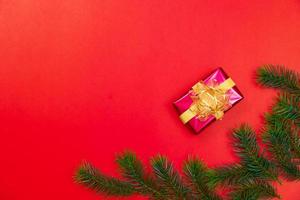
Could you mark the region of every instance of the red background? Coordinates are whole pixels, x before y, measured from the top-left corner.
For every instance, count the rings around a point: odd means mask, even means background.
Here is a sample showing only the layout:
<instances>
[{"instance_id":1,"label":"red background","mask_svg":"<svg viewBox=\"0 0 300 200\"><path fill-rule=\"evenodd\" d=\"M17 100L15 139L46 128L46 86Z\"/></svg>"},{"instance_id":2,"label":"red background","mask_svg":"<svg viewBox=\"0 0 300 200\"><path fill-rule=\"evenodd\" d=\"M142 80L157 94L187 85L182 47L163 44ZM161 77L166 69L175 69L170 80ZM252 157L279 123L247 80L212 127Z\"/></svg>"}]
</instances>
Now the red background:
<instances>
[{"instance_id":1,"label":"red background","mask_svg":"<svg viewBox=\"0 0 300 200\"><path fill-rule=\"evenodd\" d=\"M273 101L274 91L260 88L255 84L254 73L258 66L267 63L284 64L300 72L300 0L211 1L207 0L66 0L0 0L0 131L1 135L0 144L1 159L0 198L5 200L26 199L105 199L84 188L73 183L72 177L76 168L84 158L91 162L108 174L118 175L114 158L115 154L125 149L135 150L146 164L150 157L158 153L166 155L179 167L188 154L197 155L211 166L237 161L230 145L230 129L246 121L258 131L262 126L262 115ZM172 103L186 91L198 80L220 65L233 78L246 98L226 114L224 119L213 124L200 134L195 135L179 121ZM299 183L284 183L278 188L284 200L300 199Z\"/></svg>"}]
</instances>

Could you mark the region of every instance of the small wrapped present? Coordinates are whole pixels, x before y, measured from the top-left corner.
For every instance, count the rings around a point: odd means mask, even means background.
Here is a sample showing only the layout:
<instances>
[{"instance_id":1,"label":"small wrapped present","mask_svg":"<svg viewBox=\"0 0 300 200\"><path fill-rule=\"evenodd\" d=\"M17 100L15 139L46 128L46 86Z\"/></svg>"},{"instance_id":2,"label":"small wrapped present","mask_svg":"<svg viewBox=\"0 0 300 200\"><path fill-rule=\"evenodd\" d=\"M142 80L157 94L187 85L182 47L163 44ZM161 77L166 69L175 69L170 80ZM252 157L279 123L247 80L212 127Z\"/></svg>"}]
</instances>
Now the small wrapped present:
<instances>
[{"instance_id":1,"label":"small wrapped present","mask_svg":"<svg viewBox=\"0 0 300 200\"><path fill-rule=\"evenodd\" d=\"M184 124L188 123L196 132L200 132L202 130L215 120L219 120L223 118L224 112L228 111L234 105L243 99L242 95L235 85L234 81L226 75L222 68L218 68L212 73L202 81L200 81L194 85L190 91L178 100L173 103L180 114L179 117Z\"/></svg>"}]
</instances>

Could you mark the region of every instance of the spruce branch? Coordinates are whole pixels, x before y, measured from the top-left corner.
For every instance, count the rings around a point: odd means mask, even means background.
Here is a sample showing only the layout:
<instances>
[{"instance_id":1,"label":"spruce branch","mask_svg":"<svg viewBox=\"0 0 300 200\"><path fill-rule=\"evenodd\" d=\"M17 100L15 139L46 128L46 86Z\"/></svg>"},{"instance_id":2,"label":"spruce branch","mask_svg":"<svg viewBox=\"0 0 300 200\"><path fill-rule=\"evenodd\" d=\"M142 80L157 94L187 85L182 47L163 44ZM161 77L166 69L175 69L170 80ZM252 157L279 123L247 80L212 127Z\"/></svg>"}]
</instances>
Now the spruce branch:
<instances>
[{"instance_id":1,"label":"spruce branch","mask_svg":"<svg viewBox=\"0 0 300 200\"><path fill-rule=\"evenodd\" d=\"M292 128L290 135L291 139L292 151L294 159L300 159L300 143L299 128L295 127L297 128Z\"/></svg>"},{"instance_id":2,"label":"spruce branch","mask_svg":"<svg viewBox=\"0 0 300 200\"><path fill-rule=\"evenodd\" d=\"M199 160L195 158L191 159L188 159L184 164L183 170L185 174L188 185L195 199L216 200L217 200L221 199L210 186L209 184L210 170Z\"/></svg>"},{"instance_id":3,"label":"spruce branch","mask_svg":"<svg viewBox=\"0 0 300 200\"><path fill-rule=\"evenodd\" d=\"M210 178L209 179L209 185L210 187L214 187L217 185L232 187L233 186L248 182L256 178L253 174L248 171L245 166L243 166L240 164L233 164L231 165L226 165L215 168L211 174Z\"/></svg>"},{"instance_id":4,"label":"spruce branch","mask_svg":"<svg viewBox=\"0 0 300 200\"><path fill-rule=\"evenodd\" d=\"M138 159L137 158L135 154L131 152L126 152L122 154L117 156L117 160L116 160L119 165L121 172L123 176L134 188L137 191L141 194L146 195L150 195L152 198L157 199L163 199L164 195L164 192L159 189L152 178L146 175L144 171L142 162Z\"/></svg>"},{"instance_id":5,"label":"spruce branch","mask_svg":"<svg viewBox=\"0 0 300 200\"><path fill-rule=\"evenodd\" d=\"M238 186L230 195L232 199L233 200L250 200L267 199L280 198L273 186L271 185L267 182L260 182L254 181L250 183L245 183Z\"/></svg>"},{"instance_id":6,"label":"spruce branch","mask_svg":"<svg viewBox=\"0 0 300 200\"><path fill-rule=\"evenodd\" d=\"M188 190L181 180L180 176L174 169L173 165L166 159L168 158L159 155L153 158L152 157L151 163L152 167L160 186L161 187L165 189L167 194L166 195L168 199L184 199L186 198L188 194Z\"/></svg>"},{"instance_id":7,"label":"spruce branch","mask_svg":"<svg viewBox=\"0 0 300 200\"><path fill-rule=\"evenodd\" d=\"M261 84L267 87L275 88L289 93L294 94L299 96L300 94L299 75L295 72L284 67L285 66L277 65L265 65L261 67L260 67L257 72L257 81Z\"/></svg>"},{"instance_id":8,"label":"spruce branch","mask_svg":"<svg viewBox=\"0 0 300 200\"><path fill-rule=\"evenodd\" d=\"M234 145L234 149L241 159L242 165L246 167L248 173L252 175L254 177L256 177L267 180L278 180L278 176L276 173L275 167L274 163L273 163L267 159L263 153L260 153L260 151L259 147L257 143L256 137L254 132L249 126L244 124L239 128L234 130L233 132L234 140L235 138Z\"/></svg>"},{"instance_id":9,"label":"spruce branch","mask_svg":"<svg viewBox=\"0 0 300 200\"><path fill-rule=\"evenodd\" d=\"M288 124L279 117L273 114L268 114L270 115L266 115L266 119L267 123L266 128L263 134L263 140L267 146L270 153L271 153L272 159L276 163L283 173L282 174L289 180L293 180L300 179L300 171L296 163L293 162L292 144L290 136Z\"/></svg>"},{"instance_id":10,"label":"spruce branch","mask_svg":"<svg viewBox=\"0 0 300 200\"><path fill-rule=\"evenodd\" d=\"M264 136L264 140L265 142L268 146L268 148L271 153L273 160L277 163L278 167L282 170L283 174L288 180L292 180L299 179L300 175L299 169L292 159L291 152L288 146L283 144L283 140L281 139L277 136L273 134L265 134Z\"/></svg>"},{"instance_id":11,"label":"spruce branch","mask_svg":"<svg viewBox=\"0 0 300 200\"><path fill-rule=\"evenodd\" d=\"M300 120L300 106L299 108L300 102L300 96L292 95L288 93L281 93L278 98L277 102L273 108L273 113L275 114L279 117L286 120L290 120L294 122L296 120Z\"/></svg>"},{"instance_id":12,"label":"spruce branch","mask_svg":"<svg viewBox=\"0 0 300 200\"><path fill-rule=\"evenodd\" d=\"M118 179L106 176L101 173L89 163L85 162L80 167L77 171L75 177L76 182L94 190L94 191L103 193L107 195L120 196L126 196L131 195L135 192L134 191L133 187L129 184L123 181L119 180Z\"/></svg>"},{"instance_id":13,"label":"spruce branch","mask_svg":"<svg viewBox=\"0 0 300 200\"><path fill-rule=\"evenodd\" d=\"M272 110L272 114L267 115L267 121L270 127L271 126L276 127L277 130L284 130L283 134L284 133L286 133L286 137L288 137L292 150L291 150L293 154L294 154L296 158L300 158L300 138L299 134L300 122L300 96L297 96L286 93L281 93L277 99L277 101Z\"/></svg>"}]
</instances>

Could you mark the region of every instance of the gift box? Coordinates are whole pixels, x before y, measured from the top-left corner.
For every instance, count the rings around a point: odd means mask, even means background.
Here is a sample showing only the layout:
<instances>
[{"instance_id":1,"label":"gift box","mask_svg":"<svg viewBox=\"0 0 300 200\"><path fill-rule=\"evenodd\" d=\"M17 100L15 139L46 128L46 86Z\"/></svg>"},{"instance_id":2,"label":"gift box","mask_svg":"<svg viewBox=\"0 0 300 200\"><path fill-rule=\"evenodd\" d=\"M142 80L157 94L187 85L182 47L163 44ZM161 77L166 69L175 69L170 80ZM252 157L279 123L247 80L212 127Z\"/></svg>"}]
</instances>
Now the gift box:
<instances>
[{"instance_id":1,"label":"gift box","mask_svg":"<svg viewBox=\"0 0 300 200\"><path fill-rule=\"evenodd\" d=\"M243 95L241 93L235 85L234 81L226 74L222 68L219 68L214 71L208 76L204 79L195 84L183 97L174 102L174 105L180 114L179 117L184 124L188 124L196 133L201 131L215 120L220 120L224 117L224 113L230 109L236 104L243 99Z\"/></svg>"}]
</instances>

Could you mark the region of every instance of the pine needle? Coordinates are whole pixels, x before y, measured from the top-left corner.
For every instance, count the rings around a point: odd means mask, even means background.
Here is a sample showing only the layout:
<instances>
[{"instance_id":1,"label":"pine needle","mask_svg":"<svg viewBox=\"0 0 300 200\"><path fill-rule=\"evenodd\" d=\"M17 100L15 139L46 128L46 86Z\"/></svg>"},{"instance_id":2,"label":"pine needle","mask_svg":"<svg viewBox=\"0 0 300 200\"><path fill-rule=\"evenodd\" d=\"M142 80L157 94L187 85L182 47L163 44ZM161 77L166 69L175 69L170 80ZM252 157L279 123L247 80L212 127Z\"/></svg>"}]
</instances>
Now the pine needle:
<instances>
[{"instance_id":1,"label":"pine needle","mask_svg":"<svg viewBox=\"0 0 300 200\"><path fill-rule=\"evenodd\" d=\"M255 181L251 183L246 183L239 185L239 187L235 189L235 191L230 194L232 200L250 200L267 199L280 198L280 197L277 193L273 187L273 186L266 182L255 182Z\"/></svg>"},{"instance_id":2,"label":"pine needle","mask_svg":"<svg viewBox=\"0 0 300 200\"><path fill-rule=\"evenodd\" d=\"M189 159L185 162L184 167L183 169L188 183L192 193L196 199L213 200L219 200L220 198L209 185L209 181L210 173L207 167L199 160L194 158L195 159Z\"/></svg>"},{"instance_id":3,"label":"pine needle","mask_svg":"<svg viewBox=\"0 0 300 200\"><path fill-rule=\"evenodd\" d=\"M135 189L137 191L141 194L145 195L149 195L153 197L151 198L158 199L163 199L164 194L159 189L152 178L146 175L144 171L142 161L138 160L135 154L131 152L126 152L116 157L118 158L116 159L117 163L118 163L121 170L123 176Z\"/></svg>"},{"instance_id":4,"label":"pine needle","mask_svg":"<svg viewBox=\"0 0 300 200\"><path fill-rule=\"evenodd\" d=\"M274 163L273 163L267 159L263 153L260 153L260 151L259 147L257 143L256 136L253 130L247 125L243 125L239 128L234 130L234 131L233 135L235 140L234 143L234 147L235 151L239 156L241 159L242 165L246 167L249 176L256 177L260 177L261 179L270 180L278 180L278 176L276 173L275 167Z\"/></svg>"},{"instance_id":5,"label":"pine needle","mask_svg":"<svg viewBox=\"0 0 300 200\"><path fill-rule=\"evenodd\" d=\"M102 174L95 168L90 164L85 162L80 167L77 171L75 177L76 182L77 182L84 185L89 188L97 192L105 193L106 195L121 196L126 196L131 195L135 192L134 191L133 187L129 184L123 181L119 180L115 178L109 177Z\"/></svg>"},{"instance_id":6,"label":"pine needle","mask_svg":"<svg viewBox=\"0 0 300 200\"><path fill-rule=\"evenodd\" d=\"M284 177L289 180L295 180L300 179L300 171L297 165L293 162L292 145L291 139L290 137L289 128L285 121L281 120L279 116L272 114L266 116L267 125L263 135L263 140L266 144L274 162L276 162L278 166L281 170Z\"/></svg>"},{"instance_id":7,"label":"pine needle","mask_svg":"<svg viewBox=\"0 0 300 200\"><path fill-rule=\"evenodd\" d=\"M267 87L269 87L279 89L286 92L297 95L300 95L299 76L297 73L284 67L285 66L277 65L265 65L261 67L260 67L257 72L257 81L261 84Z\"/></svg>"},{"instance_id":8,"label":"pine needle","mask_svg":"<svg viewBox=\"0 0 300 200\"><path fill-rule=\"evenodd\" d=\"M179 174L175 171L173 165L168 161L166 157L160 156L155 156L157 157L152 158L151 162L153 170L159 183L160 187L165 189L167 194L166 195L168 199L182 199L186 198L188 191L188 190L184 184L183 184Z\"/></svg>"},{"instance_id":9,"label":"pine needle","mask_svg":"<svg viewBox=\"0 0 300 200\"><path fill-rule=\"evenodd\" d=\"M250 181L258 177L254 177L254 175L250 173L249 172L245 167L240 164L234 164L230 165L226 165L219 167L215 168L211 174L211 176L209 179L209 186L211 187L215 187L216 185L227 186L231 187L237 185Z\"/></svg>"},{"instance_id":10,"label":"pine needle","mask_svg":"<svg viewBox=\"0 0 300 200\"><path fill-rule=\"evenodd\" d=\"M300 96L292 95L288 93L281 93L278 98L277 102L273 108L273 112L279 117L283 119L295 121L296 120L300 120L300 110L299 106L300 100Z\"/></svg>"}]
</instances>

